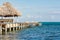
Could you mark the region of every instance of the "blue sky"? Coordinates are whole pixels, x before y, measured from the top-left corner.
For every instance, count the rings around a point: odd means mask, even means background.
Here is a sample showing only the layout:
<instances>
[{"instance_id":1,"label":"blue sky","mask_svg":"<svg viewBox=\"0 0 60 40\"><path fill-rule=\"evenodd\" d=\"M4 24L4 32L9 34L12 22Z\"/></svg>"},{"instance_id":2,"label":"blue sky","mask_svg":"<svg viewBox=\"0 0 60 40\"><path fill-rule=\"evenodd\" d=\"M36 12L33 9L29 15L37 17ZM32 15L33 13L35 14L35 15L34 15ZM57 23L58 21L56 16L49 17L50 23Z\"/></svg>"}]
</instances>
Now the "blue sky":
<instances>
[{"instance_id":1,"label":"blue sky","mask_svg":"<svg viewBox=\"0 0 60 40\"><path fill-rule=\"evenodd\" d=\"M5 2L10 2L12 5L14 7L21 12L22 16L20 18L19 16L17 21L23 22L26 21L35 21L48 22L60 22L60 0L0 0L0 5L1 5ZM16 18L15 19L16 21Z\"/></svg>"}]
</instances>

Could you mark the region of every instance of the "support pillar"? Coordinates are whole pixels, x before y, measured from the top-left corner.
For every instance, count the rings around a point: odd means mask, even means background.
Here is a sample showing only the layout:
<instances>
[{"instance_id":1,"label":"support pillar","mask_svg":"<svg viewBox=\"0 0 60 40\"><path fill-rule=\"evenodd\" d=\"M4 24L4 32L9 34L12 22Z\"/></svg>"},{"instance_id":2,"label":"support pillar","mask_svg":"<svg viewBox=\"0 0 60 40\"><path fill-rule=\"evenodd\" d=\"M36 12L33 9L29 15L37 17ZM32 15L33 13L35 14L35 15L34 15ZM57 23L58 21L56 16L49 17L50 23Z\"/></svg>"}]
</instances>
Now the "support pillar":
<instances>
[{"instance_id":1,"label":"support pillar","mask_svg":"<svg viewBox=\"0 0 60 40\"><path fill-rule=\"evenodd\" d=\"M7 27L5 27L5 34L7 34Z\"/></svg>"},{"instance_id":2,"label":"support pillar","mask_svg":"<svg viewBox=\"0 0 60 40\"><path fill-rule=\"evenodd\" d=\"M17 32L17 28L16 26L16 30Z\"/></svg>"},{"instance_id":3,"label":"support pillar","mask_svg":"<svg viewBox=\"0 0 60 40\"><path fill-rule=\"evenodd\" d=\"M10 30L11 33L11 27L9 28Z\"/></svg>"},{"instance_id":4,"label":"support pillar","mask_svg":"<svg viewBox=\"0 0 60 40\"><path fill-rule=\"evenodd\" d=\"M22 22L21 24L21 30L22 28Z\"/></svg>"},{"instance_id":5,"label":"support pillar","mask_svg":"<svg viewBox=\"0 0 60 40\"><path fill-rule=\"evenodd\" d=\"M13 26L13 31L15 31L14 28Z\"/></svg>"},{"instance_id":6,"label":"support pillar","mask_svg":"<svg viewBox=\"0 0 60 40\"><path fill-rule=\"evenodd\" d=\"M19 25L19 31L20 29L20 23Z\"/></svg>"},{"instance_id":7,"label":"support pillar","mask_svg":"<svg viewBox=\"0 0 60 40\"><path fill-rule=\"evenodd\" d=\"M0 34L2 34L2 28L3 30L2 25L2 23L0 29Z\"/></svg>"}]
</instances>

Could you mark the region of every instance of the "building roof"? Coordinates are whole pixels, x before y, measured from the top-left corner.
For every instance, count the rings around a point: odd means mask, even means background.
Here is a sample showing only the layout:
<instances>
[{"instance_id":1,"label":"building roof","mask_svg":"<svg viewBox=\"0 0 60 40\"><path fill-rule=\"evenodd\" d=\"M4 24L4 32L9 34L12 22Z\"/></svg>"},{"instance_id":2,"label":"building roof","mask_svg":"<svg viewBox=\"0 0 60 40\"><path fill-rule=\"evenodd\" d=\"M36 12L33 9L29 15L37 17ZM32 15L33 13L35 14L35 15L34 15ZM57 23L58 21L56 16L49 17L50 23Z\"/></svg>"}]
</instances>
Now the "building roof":
<instances>
[{"instance_id":1,"label":"building roof","mask_svg":"<svg viewBox=\"0 0 60 40\"><path fill-rule=\"evenodd\" d=\"M0 16L7 17L12 17L15 16L13 17L17 16L21 16L21 13L19 12L14 8L13 8L9 2L6 2L5 4L4 2L2 6L0 6Z\"/></svg>"}]
</instances>

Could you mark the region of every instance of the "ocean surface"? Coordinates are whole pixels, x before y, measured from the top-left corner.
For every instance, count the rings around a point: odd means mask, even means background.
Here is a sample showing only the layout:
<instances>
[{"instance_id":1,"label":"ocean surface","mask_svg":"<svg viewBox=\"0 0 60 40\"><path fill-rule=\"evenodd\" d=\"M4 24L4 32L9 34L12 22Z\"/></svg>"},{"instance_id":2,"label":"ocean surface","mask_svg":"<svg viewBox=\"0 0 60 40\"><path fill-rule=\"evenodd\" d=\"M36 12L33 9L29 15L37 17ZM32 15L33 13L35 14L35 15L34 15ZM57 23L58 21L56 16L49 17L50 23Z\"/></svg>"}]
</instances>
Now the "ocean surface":
<instances>
[{"instance_id":1,"label":"ocean surface","mask_svg":"<svg viewBox=\"0 0 60 40\"><path fill-rule=\"evenodd\" d=\"M4 35L0 35L0 40L60 40L60 22L40 22L43 24L41 26L37 26L25 29L19 30L20 31L13 32L9 34Z\"/></svg>"}]
</instances>

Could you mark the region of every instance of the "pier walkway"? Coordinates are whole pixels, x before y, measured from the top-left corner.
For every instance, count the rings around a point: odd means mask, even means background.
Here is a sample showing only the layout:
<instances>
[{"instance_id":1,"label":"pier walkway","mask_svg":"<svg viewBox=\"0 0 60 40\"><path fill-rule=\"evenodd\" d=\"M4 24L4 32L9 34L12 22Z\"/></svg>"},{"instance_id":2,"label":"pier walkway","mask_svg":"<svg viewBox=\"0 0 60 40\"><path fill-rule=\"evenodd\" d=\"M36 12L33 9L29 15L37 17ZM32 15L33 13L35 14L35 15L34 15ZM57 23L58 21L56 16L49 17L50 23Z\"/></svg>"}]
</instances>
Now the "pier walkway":
<instances>
[{"instance_id":1,"label":"pier walkway","mask_svg":"<svg viewBox=\"0 0 60 40\"><path fill-rule=\"evenodd\" d=\"M29 28L31 25L36 26L39 24L37 23L0 23L0 34L4 34L5 33L6 34L8 32L20 30L25 28Z\"/></svg>"}]
</instances>

